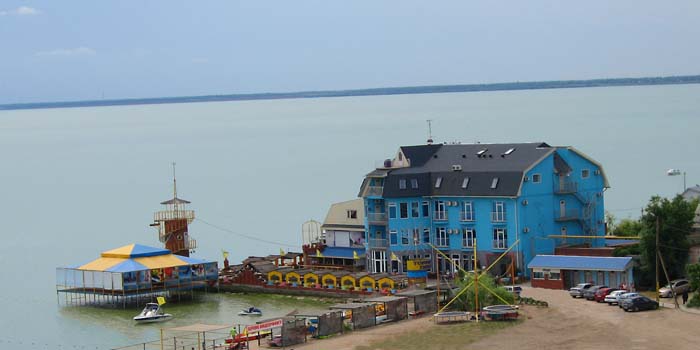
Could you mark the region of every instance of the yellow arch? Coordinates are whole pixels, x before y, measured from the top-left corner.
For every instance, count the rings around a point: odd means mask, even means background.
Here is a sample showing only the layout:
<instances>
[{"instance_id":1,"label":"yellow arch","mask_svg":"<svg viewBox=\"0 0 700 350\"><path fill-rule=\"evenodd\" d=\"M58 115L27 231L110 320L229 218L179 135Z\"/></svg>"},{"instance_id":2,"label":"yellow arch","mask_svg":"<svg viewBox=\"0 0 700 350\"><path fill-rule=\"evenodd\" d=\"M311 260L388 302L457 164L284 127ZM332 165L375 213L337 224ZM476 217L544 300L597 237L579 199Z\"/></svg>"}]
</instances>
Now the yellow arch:
<instances>
[{"instance_id":1,"label":"yellow arch","mask_svg":"<svg viewBox=\"0 0 700 350\"><path fill-rule=\"evenodd\" d=\"M305 273L303 277L305 287L314 287L318 282L319 284L319 277L315 272L311 271L306 273Z\"/></svg>"}]
</instances>

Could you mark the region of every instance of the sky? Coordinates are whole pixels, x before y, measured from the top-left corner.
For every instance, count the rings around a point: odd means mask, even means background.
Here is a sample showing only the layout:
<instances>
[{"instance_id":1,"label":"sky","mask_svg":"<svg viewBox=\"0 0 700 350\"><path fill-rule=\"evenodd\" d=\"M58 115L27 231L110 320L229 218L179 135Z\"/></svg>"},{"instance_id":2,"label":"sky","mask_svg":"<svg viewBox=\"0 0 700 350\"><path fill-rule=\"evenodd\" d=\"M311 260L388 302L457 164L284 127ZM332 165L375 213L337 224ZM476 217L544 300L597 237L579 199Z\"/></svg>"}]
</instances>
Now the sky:
<instances>
[{"instance_id":1,"label":"sky","mask_svg":"<svg viewBox=\"0 0 700 350\"><path fill-rule=\"evenodd\" d=\"M696 0L653 1L639 0L596 0L575 2L542 0L484 1L400 1L350 0L243 1L225 0L199 1L158 0L42 1L0 0L0 104L76 100L345 89L403 86L700 74L700 26L698 22L700 3Z\"/></svg>"}]
</instances>

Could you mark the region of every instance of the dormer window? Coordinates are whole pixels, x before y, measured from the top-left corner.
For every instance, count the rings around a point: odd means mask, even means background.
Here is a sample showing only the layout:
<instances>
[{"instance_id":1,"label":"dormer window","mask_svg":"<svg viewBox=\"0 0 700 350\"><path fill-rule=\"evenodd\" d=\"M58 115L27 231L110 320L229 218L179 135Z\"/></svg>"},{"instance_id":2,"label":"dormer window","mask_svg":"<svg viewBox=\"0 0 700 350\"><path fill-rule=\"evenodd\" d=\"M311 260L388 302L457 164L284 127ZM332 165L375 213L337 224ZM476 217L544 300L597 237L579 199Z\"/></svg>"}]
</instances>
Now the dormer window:
<instances>
[{"instance_id":1,"label":"dormer window","mask_svg":"<svg viewBox=\"0 0 700 350\"><path fill-rule=\"evenodd\" d=\"M508 155L515 151L515 148L511 148L509 149L503 154Z\"/></svg>"},{"instance_id":2,"label":"dormer window","mask_svg":"<svg viewBox=\"0 0 700 350\"><path fill-rule=\"evenodd\" d=\"M461 184L462 189L467 189L469 182L469 177L465 177L463 180L462 185Z\"/></svg>"},{"instance_id":3,"label":"dormer window","mask_svg":"<svg viewBox=\"0 0 700 350\"><path fill-rule=\"evenodd\" d=\"M499 179L500 178L497 177L493 178L491 185L491 189L496 189L498 185Z\"/></svg>"},{"instance_id":4,"label":"dormer window","mask_svg":"<svg viewBox=\"0 0 700 350\"><path fill-rule=\"evenodd\" d=\"M347 218L352 219L357 219L357 210L347 210Z\"/></svg>"},{"instance_id":5,"label":"dormer window","mask_svg":"<svg viewBox=\"0 0 700 350\"><path fill-rule=\"evenodd\" d=\"M435 184L435 188L440 188L442 180L442 177L438 177L436 180Z\"/></svg>"},{"instance_id":6,"label":"dormer window","mask_svg":"<svg viewBox=\"0 0 700 350\"><path fill-rule=\"evenodd\" d=\"M476 155L479 156L483 155L488 149L486 148L484 149L483 149L477 152Z\"/></svg>"},{"instance_id":7,"label":"dormer window","mask_svg":"<svg viewBox=\"0 0 700 350\"><path fill-rule=\"evenodd\" d=\"M407 185L406 183L406 179L400 179L399 182L399 188L403 190L404 188L405 190Z\"/></svg>"},{"instance_id":8,"label":"dormer window","mask_svg":"<svg viewBox=\"0 0 700 350\"><path fill-rule=\"evenodd\" d=\"M414 189L418 189L418 183L417 179L411 179L411 188Z\"/></svg>"}]
</instances>

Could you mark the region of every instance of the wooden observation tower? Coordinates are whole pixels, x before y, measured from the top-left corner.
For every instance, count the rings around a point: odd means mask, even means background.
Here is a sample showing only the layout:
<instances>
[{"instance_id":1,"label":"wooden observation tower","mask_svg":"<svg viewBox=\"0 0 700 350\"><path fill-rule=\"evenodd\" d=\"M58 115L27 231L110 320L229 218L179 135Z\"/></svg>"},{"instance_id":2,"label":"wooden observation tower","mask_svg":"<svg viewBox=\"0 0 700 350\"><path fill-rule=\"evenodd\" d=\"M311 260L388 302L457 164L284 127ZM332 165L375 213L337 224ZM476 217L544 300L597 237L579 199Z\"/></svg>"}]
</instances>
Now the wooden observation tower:
<instances>
[{"instance_id":1,"label":"wooden observation tower","mask_svg":"<svg viewBox=\"0 0 700 350\"><path fill-rule=\"evenodd\" d=\"M177 197L177 190L175 172L175 163L173 163L173 198L160 203L165 206L165 210L154 212L154 222L150 226L158 227L159 241L164 243L166 249L170 250L174 254L189 257L190 252L196 248L196 241L189 236L188 230L188 226L195 218L194 210L188 210L187 206L191 202Z\"/></svg>"}]
</instances>

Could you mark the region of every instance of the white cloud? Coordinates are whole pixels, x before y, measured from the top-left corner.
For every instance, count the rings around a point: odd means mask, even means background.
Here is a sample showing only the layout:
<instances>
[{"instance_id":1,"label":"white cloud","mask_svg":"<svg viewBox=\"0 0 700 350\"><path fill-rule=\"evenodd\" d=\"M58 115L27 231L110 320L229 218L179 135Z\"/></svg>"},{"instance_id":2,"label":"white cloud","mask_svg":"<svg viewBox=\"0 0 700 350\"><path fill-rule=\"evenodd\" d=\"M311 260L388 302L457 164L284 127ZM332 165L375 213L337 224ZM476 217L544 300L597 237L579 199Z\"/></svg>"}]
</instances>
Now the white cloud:
<instances>
[{"instance_id":1,"label":"white cloud","mask_svg":"<svg viewBox=\"0 0 700 350\"><path fill-rule=\"evenodd\" d=\"M98 53L93 49L85 47L77 47L79 48L59 49L48 51L37 52L34 56L93 56Z\"/></svg>"},{"instance_id":2,"label":"white cloud","mask_svg":"<svg viewBox=\"0 0 700 350\"><path fill-rule=\"evenodd\" d=\"M25 6L21 6L16 9L12 10L0 10L0 16L13 15L23 16L32 15L37 15L41 12L40 11L34 8Z\"/></svg>"},{"instance_id":3,"label":"white cloud","mask_svg":"<svg viewBox=\"0 0 700 350\"><path fill-rule=\"evenodd\" d=\"M22 6L13 11L18 15L35 15L39 14L39 11L34 8L30 7Z\"/></svg>"}]
</instances>

